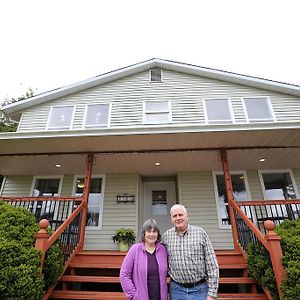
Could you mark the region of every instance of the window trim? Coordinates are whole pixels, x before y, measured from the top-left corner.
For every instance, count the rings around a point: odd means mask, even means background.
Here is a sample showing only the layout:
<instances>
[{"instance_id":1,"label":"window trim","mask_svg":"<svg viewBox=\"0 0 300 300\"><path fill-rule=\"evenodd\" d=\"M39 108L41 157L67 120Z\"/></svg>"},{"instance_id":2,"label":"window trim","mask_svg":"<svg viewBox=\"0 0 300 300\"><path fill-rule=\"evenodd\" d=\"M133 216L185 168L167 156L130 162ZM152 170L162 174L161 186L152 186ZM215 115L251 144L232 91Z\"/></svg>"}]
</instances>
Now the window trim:
<instances>
[{"instance_id":1,"label":"window trim","mask_svg":"<svg viewBox=\"0 0 300 300\"><path fill-rule=\"evenodd\" d=\"M152 83L162 83L163 81L163 72L161 68L153 68L149 69L149 82ZM160 76L161 80L159 81L157 80L153 81L155 80L151 80L151 72L154 70L160 70L160 74L161 74Z\"/></svg>"},{"instance_id":2,"label":"window trim","mask_svg":"<svg viewBox=\"0 0 300 300\"><path fill-rule=\"evenodd\" d=\"M143 124L152 125L150 124L156 125L163 124L167 124L172 122L172 111L171 100L160 100L156 101L148 100L144 100L143 103ZM151 103L149 102L153 103L166 102L168 102L168 110L154 111L146 111L146 103ZM168 115L168 120L164 122L160 121L156 122L150 122L146 121L146 116L150 114L157 114L157 115L161 114L165 114L167 113Z\"/></svg>"},{"instance_id":3,"label":"window trim","mask_svg":"<svg viewBox=\"0 0 300 300\"><path fill-rule=\"evenodd\" d=\"M266 123L275 122L277 121L276 118L271 101L269 96L245 96L247 97L242 97L242 104L246 121L248 123ZM252 119L249 118L247 107L245 99L260 99L259 98L264 99L262 98L266 99L267 105L268 108L271 115L271 118L269 119L263 118L265 119L260 118Z\"/></svg>"},{"instance_id":4,"label":"window trim","mask_svg":"<svg viewBox=\"0 0 300 300\"><path fill-rule=\"evenodd\" d=\"M218 202L219 196L218 191L217 180L216 176L219 175L223 175L224 177L224 173L221 171L212 171L213 182L215 199L216 203L217 213L219 229L231 229L231 224L227 225L226 224L222 224L222 218L219 213L219 200ZM252 201L249 184L248 182L247 173L244 169L244 171L240 171L236 170L237 171L231 171L230 174L231 175L243 174L246 192L247 201ZM226 208L226 204L225 202L225 206Z\"/></svg>"},{"instance_id":5,"label":"window trim","mask_svg":"<svg viewBox=\"0 0 300 300\"><path fill-rule=\"evenodd\" d=\"M59 182L57 196L53 196L56 197L60 197L62 189L63 183L64 175L51 175L49 176L34 176L33 178L29 197L32 197L33 195L34 188L38 179L59 179ZM54 214L54 218L56 218L58 213L59 213L58 208L59 207L55 207ZM35 202L33 209L34 210L36 210L37 203ZM46 196L41 196L44 197L48 197Z\"/></svg>"},{"instance_id":6,"label":"window trim","mask_svg":"<svg viewBox=\"0 0 300 300\"><path fill-rule=\"evenodd\" d=\"M208 125L221 125L232 124L236 123L232 105L232 101L230 97L226 98L204 98L202 99L203 109L205 120L205 124ZM230 116L230 120L212 120L212 121L208 119L208 112L206 102L210 100L226 100L227 102L228 107Z\"/></svg>"},{"instance_id":7,"label":"window trim","mask_svg":"<svg viewBox=\"0 0 300 300\"><path fill-rule=\"evenodd\" d=\"M285 169L267 170L259 169L258 171L260 186L262 193L263 198L264 200L268 200L266 197L266 192L263 178L263 174L270 174L274 173L277 174L284 173L288 173L290 176L291 181L293 185L297 200L298 199L300 198L299 192L295 178L292 169Z\"/></svg>"},{"instance_id":8,"label":"window trim","mask_svg":"<svg viewBox=\"0 0 300 300\"><path fill-rule=\"evenodd\" d=\"M111 110L112 104L110 103L92 103L90 104L85 104L83 120L82 127L83 129L92 128L90 129L96 128L94 129L105 128L110 128L111 114ZM103 125L102 124L100 125L94 124L96 125L86 125L88 111L88 107L90 106L94 106L97 105L103 105L108 106L108 117L107 124Z\"/></svg>"},{"instance_id":9,"label":"window trim","mask_svg":"<svg viewBox=\"0 0 300 300\"><path fill-rule=\"evenodd\" d=\"M74 118L76 109L76 105L53 105L55 106L51 106L48 114L48 118L46 126L46 130L64 130L73 128ZM72 107L72 113L71 117L70 124L69 126L65 126L61 127L57 126L50 126L50 120L52 116L53 110L55 108L60 108L63 107Z\"/></svg>"},{"instance_id":10,"label":"window trim","mask_svg":"<svg viewBox=\"0 0 300 300\"><path fill-rule=\"evenodd\" d=\"M101 175L95 174L90 177L92 178L101 178L102 180L101 185L102 183L101 190L101 196L102 200L100 204L99 211L99 221L98 226L85 226L90 230L97 230L102 229L103 221L103 215L104 199L105 190L104 192L105 186L105 181L106 177L105 175ZM75 196L76 187L76 183L78 178L84 178L87 176L85 175L74 175L73 183L72 188L72 195Z\"/></svg>"}]
</instances>

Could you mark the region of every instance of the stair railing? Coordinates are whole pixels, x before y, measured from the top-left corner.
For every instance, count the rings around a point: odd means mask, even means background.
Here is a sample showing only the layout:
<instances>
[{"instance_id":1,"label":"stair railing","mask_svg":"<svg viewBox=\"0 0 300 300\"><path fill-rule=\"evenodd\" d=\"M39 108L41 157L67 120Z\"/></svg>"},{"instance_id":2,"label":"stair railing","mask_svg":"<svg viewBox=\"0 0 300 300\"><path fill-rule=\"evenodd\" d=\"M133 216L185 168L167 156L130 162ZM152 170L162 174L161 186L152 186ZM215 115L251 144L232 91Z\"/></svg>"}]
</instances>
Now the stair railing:
<instances>
[{"instance_id":1,"label":"stair railing","mask_svg":"<svg viewBox=\"0 0 300 300\"><path fill-rule=\"evenodd\" d=\"M267 235L263 234L256 225L252 221L244 212L239 206L239 203L236 201L230 201L229 206L230 204L234 212L234 217L236 225L236 231L237 240L234 242L239 245L239 249L244 253L247 247L250 242L260 242L266 249L269 253L272 264L276 282L276 284L280 299L282 299L282 295L281 284L283 280L287 277L286 272L282 264L282 249L280 243L281 238L276 234L274 230L275 226L274 222L270 220L264 221L264 225Z\"/></svg>"}]
</instances>

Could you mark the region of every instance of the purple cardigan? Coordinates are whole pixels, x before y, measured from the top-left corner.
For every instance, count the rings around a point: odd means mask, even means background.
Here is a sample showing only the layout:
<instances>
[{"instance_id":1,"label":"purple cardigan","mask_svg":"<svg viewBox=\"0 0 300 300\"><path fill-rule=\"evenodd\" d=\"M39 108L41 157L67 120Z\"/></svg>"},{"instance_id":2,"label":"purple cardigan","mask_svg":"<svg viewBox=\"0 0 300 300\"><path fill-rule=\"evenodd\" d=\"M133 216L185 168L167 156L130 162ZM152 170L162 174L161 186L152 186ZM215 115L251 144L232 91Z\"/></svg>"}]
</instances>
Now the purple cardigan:
<instances>
[{"instance_id":1,"label":"purple cardigan","mask_svg":"<svg viewBox=\"0 0 300 300\"><path fill-rule=\"evenodd\" d=\"M143 242L132 245L124 259L121 267L120 274L120 281L124 292L127 298L131 300L148 300L147 275L147 255ZM167 252L165 247L162 244L158 243L156 245L156 257L158 264L159 268L160 286L161 300L167 300L168 295L167 292L167 272L168 268L167 263Z\"/></svg>"}]
</instances>

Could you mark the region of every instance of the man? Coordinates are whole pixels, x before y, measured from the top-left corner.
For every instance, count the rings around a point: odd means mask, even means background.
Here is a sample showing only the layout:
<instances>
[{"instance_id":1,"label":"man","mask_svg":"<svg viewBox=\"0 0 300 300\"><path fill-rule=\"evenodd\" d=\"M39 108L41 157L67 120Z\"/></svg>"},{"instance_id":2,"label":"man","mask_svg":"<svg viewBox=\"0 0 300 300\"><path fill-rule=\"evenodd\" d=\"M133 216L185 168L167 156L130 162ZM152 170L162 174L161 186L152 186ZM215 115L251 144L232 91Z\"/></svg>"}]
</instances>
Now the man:
<instances>
[{"instance_id":1,"label":"man","mask_svg":"<svg viewBox=\"0 0 300 300\"><path fill-rule=\"evenodd\" d=\"M162 239L167 248L169 256L169 274L171 279L170 284L170 300L209 300L216 299L217 295L219 275L219 270L215 252L206 232L202 228L188 224L188 216L186 208L182 205L176 204L170 210L172 224L175 226L164 233Z\"/></svg>"}]
</instances>

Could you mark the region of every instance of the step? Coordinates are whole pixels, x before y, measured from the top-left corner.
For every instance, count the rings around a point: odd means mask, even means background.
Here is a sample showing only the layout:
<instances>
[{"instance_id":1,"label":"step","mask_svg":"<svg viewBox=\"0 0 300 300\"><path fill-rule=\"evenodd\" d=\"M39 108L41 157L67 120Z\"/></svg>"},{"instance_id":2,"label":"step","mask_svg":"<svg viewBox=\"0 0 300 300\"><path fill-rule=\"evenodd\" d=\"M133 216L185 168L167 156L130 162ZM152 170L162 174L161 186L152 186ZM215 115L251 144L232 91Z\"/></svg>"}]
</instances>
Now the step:
<instances>
[{"instance_id":1,"label":"step","mask_svg":"<svg viewBox=\"0 0 300 300\"><path fill-rule=\"evenodd\" d=\"M222 284L255 284L258 282L254 279L249 277L220 277L219 279L219 283Z\"/></svg>"},{"instance_id":2,"label":"step","mask_svg":"<svg viewBox=\"0 0 300 300\"><path fill-rule=\"evenodd\" d=\"M87 276L69 275L63 275L60 280L60 281L67 282L84 282L103 283L118 283L120 282L119 277L109 276Z\"/></svg>"},{"instance_id":3,"label":"step","mask_svg":"<svg viewBox=\"0 0 300 300\"><path fill-rule=\"evenodd\" d=\"M262 294L247 293L231 294L223 293L219 293L217 299L220 300L268 300L268 298L266 295Z\"/></svg>"},{"instance_id":4,"label":"step","mask_svg":"<svg viewBox=\"0 0 300 300\"><path fill-rule=\"evenodd\" d=\"M122 292L95 292L83 291L63 290L54 290L49 299L70 299L91 300L112 300L110 299L117 300L125 300L127 299Z\"/></svg>"},{"instance_id":5,"label":"step","mask_svg":"<svg viewBox=\"0 0 300 300\"><path fill-rule=\"evenodd\" d=\"M93 292L81 291L61 290L59 291L54 291L49 299L69 299L92 300L108 300L112 299L117 300L126 300L126 298L122 292ZM231 294L223 293L218 295L218 300L269 300L265 295L261 294L244 293L240 294Z\"/></svg>"},{"instance_id":6,"label":"step","mask_svg":"<svg viewBox=\"0 0 300 300\"><path fill-rule=\"evenodd\" d=\"M63 275L60 280L60 281L67 282L83 282L104 283L118 283L120 282L119 277L111 276L95 276L67 275ZM222 277L218 280L220 284L254 284L258 282L255 279L247 277Z\"/></svg>"}]
</instances>

